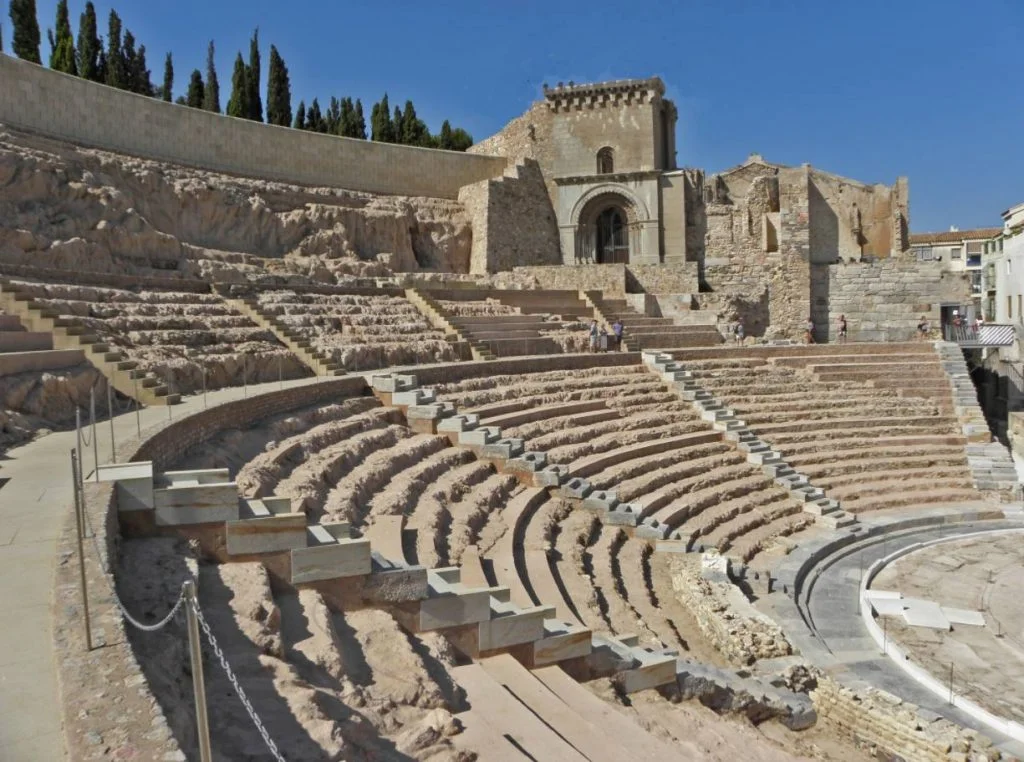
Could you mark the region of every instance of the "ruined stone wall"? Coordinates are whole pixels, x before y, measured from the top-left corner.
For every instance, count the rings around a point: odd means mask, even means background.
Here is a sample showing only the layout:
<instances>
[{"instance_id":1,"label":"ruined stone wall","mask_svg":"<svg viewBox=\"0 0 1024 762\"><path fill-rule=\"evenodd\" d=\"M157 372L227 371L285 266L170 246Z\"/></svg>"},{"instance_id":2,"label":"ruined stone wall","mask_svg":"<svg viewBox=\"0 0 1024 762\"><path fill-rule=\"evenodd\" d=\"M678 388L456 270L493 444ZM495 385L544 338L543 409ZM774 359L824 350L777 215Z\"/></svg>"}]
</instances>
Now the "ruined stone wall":
<instances>
[{"instance_id":1,"label":"ruined stone wall","mask_svg":"<svg viewBox=\"0 0 1024 762\"><path fill-rule=\"evenodd\" d=\"M812 169L810 173L809 192L809 204L811 221L811 256L814 263L830 263L839 260L859 260L861 256L884 257L903 250L901 241L894 237L894 215L900 204L900 189L905 187L905 179L892 188L881 184L867 185L828 173Z\"/></svg>"},{"instance_id":2,"label":"ruined stone wall","mask_svg":"<svg viewBox=\"0 0 1024 762\"><path fill-rule=\"evenodd\" d=\"M512 274L519 277L531 280L533 287L546 290L600 290L611 298L620 298L626 293L627 281L627 273L626 266L622 264L590 264L586 265L531 267L516 267Z\"/></svg>"},{"instance_id":3,"label":"ruined stone wall","mask_svg":"<svg viewBox=\"0 0 1024 762\"><path fill-rule=\"evenodd\" d=\"M191 109L101 85L0 54L0 123L56 138L126 154L173 162L181 165L278 181L390 194L455 198L461 186L501 174L507 164L504 158L388 144L318 134L228 117L199 109Z\"/></svg>"},{"instance_id":4,"label":"ruined stone wall","mask_svg":"<svg viewBox=\"0 0 1024 762\"><path fill-rule=\"evenodd\" d=\"M471 250L470 273L477 274L507 271L519 266L553 265L561 262L559 235L555 214L547 194L539 164L533 159L523 159L501 177L464 187L459 196L472 220L473 240Z\"/></svg>"},{"instance_id":5,"label":"ruined stone wall","mask_svg":"<svg viewBox=\"0 0 1024 762\"><path fill-rule=\"evenodd\" d=\"M818 675L816 688L810 694L819 719L881 759L900 759L918 762L944 762L953 758L971 762L1000 760L1001 754L987 737L931 713L924 714L916 707L882 690L867 688L854 691L823 675Z\"/></svg>"},{"instance_id":6,"label":"ruined stone wall","mask_svg":"<svg viewBox=\"0 0 1024 762\"><path fill-rule=\"evenodd\" d=\"M805 323L811 314L810 233L809 199L808 194L809 172L807 167L781 170L779 174L780 221L778 265L772 269L769 290L769 310L772 335L797 339L803 335Z\"/></svg>"},{"instance_id":7,"label":"ruined stone wall","mask_svg":"<svg viewBox=\"0 0 1024 762\"><path fill-rule=\"evenodd\" d=\"M915 338L919 319L923 314L937 327L941 314L941 303L967 304L971 298L971 286L968 274L944 272L939 262L920 262L904 257L859 263L842 263L821 267L815 278L818 291L816 299L826 300L829 315L828 336L832 340L837 330L836 324L840 315L846 315L849 327L849 340L854 341L901 341ZM827 287L827 293L820 292L821 287Z\"/></svg>"},{"instance_id":8,"label":"ruined stone wall","mask_svg":"<svg viewBox=\"0 0 1024 762\"><path fill-rule=\"evenodd\" d=\"M551 111L545 102L537 102L525 113L509 122L501 131L490 137L477 143L469 149L468 153L505 157L513 162L528 159L536 160L545 179L545 185L552 203L557 201L557 190L552 180L554 168L554 142L552 136L553 121Z\"/></svg>"}]
</instances>

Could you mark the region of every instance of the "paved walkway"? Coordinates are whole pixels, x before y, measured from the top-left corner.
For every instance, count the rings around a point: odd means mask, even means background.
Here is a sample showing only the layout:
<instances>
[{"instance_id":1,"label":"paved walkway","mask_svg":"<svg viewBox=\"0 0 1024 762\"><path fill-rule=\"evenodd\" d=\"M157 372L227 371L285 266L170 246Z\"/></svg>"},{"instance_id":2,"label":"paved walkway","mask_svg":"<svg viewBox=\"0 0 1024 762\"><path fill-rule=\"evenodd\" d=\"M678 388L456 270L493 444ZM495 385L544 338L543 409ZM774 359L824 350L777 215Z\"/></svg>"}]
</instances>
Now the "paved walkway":
<instances>
[{"instance_id":1,"label":"paved walkway","mask_svg":"<svg viewBox=\"0 0 1024 762\"><path fill-rule=\"evenodd\" d=\"M807 608L820 641L844 666L849 674L921 707L967 727L977 727L1003 750L1017 756L1024 755L1024 745L989 727L980 725L973 717L954 707L911 679L887 656L882 656L879 647L864 627L859 608L859 587L862 574L877 560L905 547L928 540L983 531L992 531L1021 527L1019 521L986 521L925 528L884 538L878 537L839 557L815 579Z\"/></svg>"},{"instance_id":2,"label":"paved walkway","mask_svg":"<svg viewBox=\"0 0 1024 762\"><path fill-rule=\"evenodd\" d=\"M0 759L4 762L46 762L65 759L53 650L51 614L57 541L72 500L69 451L75 447L75 431L56 432L8 452L0 462L0 479L10 479L0 489L0 608L4 622L0 629ZM209 392L206 404L212 405L282 388L277 382ZM114 435L119 443L137 436L136 416L133 410L114 419ZM109 421L96 425L100 464L109 462L111 450ZM141 410L142 431L167 419L168 409L162 406ZM175 418L204 409L204 398L197 395L170 409ZM87 475L93 470L93 451L86 450L83 459ZM318 379L309 378L283 382L285 387L314 383Z\"/></svg>"}]
</instances>

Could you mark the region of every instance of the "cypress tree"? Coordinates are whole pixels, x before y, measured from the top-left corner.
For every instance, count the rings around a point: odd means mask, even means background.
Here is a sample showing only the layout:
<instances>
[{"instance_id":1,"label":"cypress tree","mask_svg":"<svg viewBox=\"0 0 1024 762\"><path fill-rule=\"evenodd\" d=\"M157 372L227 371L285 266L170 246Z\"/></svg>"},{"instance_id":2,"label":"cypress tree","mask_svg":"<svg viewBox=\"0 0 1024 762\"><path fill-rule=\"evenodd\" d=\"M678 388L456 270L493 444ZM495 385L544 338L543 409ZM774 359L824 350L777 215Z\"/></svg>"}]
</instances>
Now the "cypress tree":
<instances>
[{"instance_id":1,"label":"cypress tree","mask_svg":"<svg viewBox=\"0 0 1024 762\"><path fill-rule=\"evenodd\" d=\"M307 124L306 128L307 130L320 132L324 131L324 122L321 110L317 98L314 98L307 112L306 119Z\"/></svg>"},{"instance_id":2,"label":"cypress tree","mask_svg":"<svg viewBox=\"0 0 1024 762\"><path fill-rule=\"evenodd\" d=\"M404 130L404 116L400 107L396 106L394 110L394 116L392 122L392 134L390 142L397 143L401 143L402 141Z\"/></svg>"},{"instance_id":3,"label":"cypress tree","mask_svg":"<svg viewBox=\"0 0 1024 762\"><path fill-rule=\"evenodd\" d=\"M387 93L385 93L381 101L375 105L371 117L372 140L380 142L394 142L394 133Z\"/></svg>"},{"instance_id":4,"label":"cypress tree","mask_svg":"<svg viewBox=\"0 0 1024 762\"><path fill-rule=\"evenodd\" d=\"M407 100L405 106L403 117L403 132L401 142L409 145L422 146L430 146L432 142L430 134L425 123L417 117L414 106L411 101Z\"/></svg>"},{"instance_id":5,"label":"cypress tree","mask_svg":"<svg viewBox=\"0 0 1024 762\"><path fill-rule=\"evenodd\" d=\"M268 74L267 121L272 124L283 126L289 126L292 121L292 116L289 75L286 65L275 47L271 44Z\"/></svg>"},{"instance_id":6,"label":"cypress tree","mask_svg":"<svg viewBox=\"0 0 1024 762\"><path fill-rule=\"evenodd\" d=\"M248 90L246 72L246 65L239 51L235 60L232 78L232 90L227 106L227 115L244 119L249 117L248 99Z\"/></svg>"},{"instance_id":7,"label":"cypress tree","mask_svg":"<svg viewBox=\"0 0 1024 762\"><path fill-rule=\"evenodd\" d=\"M452 146L452 150L461 151L465 151L473 145L473 139L471 135L462 128L455 128L452 132L451 138Z\"/></svg>"},{"instance_id":8,"label":"cypress tree","mask_svg":"<svg viewBox=\"0 0 1024 762\"><path fill-rule=\"evenodd\" d=\"M305 117L306 111L304 101L300 101L295 116L294 122L292 126L296 129L305 130Z\"/></svg>"},{"instance_id":9,"label":"cypress tree","mask_svg":"<svg viewBox=\"0 0 1024 762\"><path fill-rule=\"evenodd\" d=\"M341 119L341 110L340 103L336 97L332 95L326 115L326 132L336 135L340 135Z\"/></svg>"},{"instance_id":10,"label":"cypress tree","mask_svg":"<svg viewBox=\"0 0 1024 762\"><path fill-rule=\"evenodd\" d=\"M186 98L186 105L193 108L201 109L203 108L205 92L203 80L201 72L196 68L191 75Z\"/></svg>"},{"instance_id":11,"label":"cypress tree","mask_svg":"<svg viewBox=\"0 0 1024 762\"><path fill-rule=\"evenodd\" d=\"M121 56L121 70L123 74L123 88L133 92L137 91L138 84L135 78L137 65L134 35L128 30L125 31L122 43Z\"/></svg>"},{"instance_id":12,"label":"cypress tree","mask_svg":"<svg viewBox=\"0 0 1024 762\"><path fill-rule=\"evenodd\" d=\"M340 104L340 118L339 135L347 137L352 137L354 130L354 108L350 97L343 97Z\"/></svg>"},{"instance_id":13,"label":"cypress tree","mask_svg":"<svg viewBox=\"0 0 1024 762\"><path fill-rule=\"evenodd\" d=\"M94 5L91 1L86 3L85 10L80 17L80 24L77 41L77 69L80 76L91 81L103 81L103 73L99 63L99 59L102 52L102 46L97 34L97 19Z\"/></svg>"},{"instance_id":14,"label":"cypress tree","mask_svg":"<svg viewBox=\"0 0 1024 762\"><path fill-rule=\"evenodd\" d=\"M217 113L221 112L219 96L219 84L216 73L214 60L215 50L214 43L211 39L208 46L207 65L207 75L204 94L203 105L203 109Z\"/></svg>"},{"instance_id":15,"label":"cypress tree","mask_svg":"<svg viewBox=\"0 0 1024 762\"><path fill-rule=\"evenodd\" d=\"M254 32L250 45L249 65L247 71L247 81L248 85L247 100L249 112L249 118L255 121L263 121L263 111L260 93L261 67L258 38L258 27Z\"/></svg>"},{"instance_id":16,"label":"cypress tree","mask_svg":"<svg viewBox=\"0 0 1024 762\"><path fill-rule=\"evenodd\" d=\"M448 120L444 120L439 134L437 138L438 148L446 150L452 150L453 146L452 137L452 132L450 124Z\"/></svg>"},{"instance_id":17,"label":"cypress tree","mask_svg":"<svg viewBox=\"0 0 1024 762\"><path fill-rule=\"evenodd\" d=\"M150 97L154 95L154 89L150 77L151 73L148 69L146 61L146 50L143 44L138 50L134 60L133 74L133 78L135 85L135 92Z\"/></svg>"},{"instance_id":18,"label":"cypress tree","mask_svg":"<svg viewBox=\"0 0 1024 762\"><path fill-rule=\"evenodd\" d=\"M363 112L363 108L360 100L358 98L355 103L355 107L354 128L352 137L365 140L367 138L366 123Z\"/></svg>"},{"instance_id":19,"label":"cypress tree","mask_svg":"<svg viewBox=\"0 0 1024 762\"><path fill-rule=\"evenodd\" d=\"M123 67L124 61L123 57L121 33L122 29L121 21L116 11L112 10L109 15L105 72L105 80L108 85L121 89L125 89L125 75Z\"/></svg>"},{"instance_id":20,"label":"cypress tree","mask_svg":"<svg viewBox=\"0 0 1024 762\"><path fill-rule=\"evenodd\" d=\"M56 11L56 35L48 33L51 46L50 68L55 70L74 75L78 73L75 58L73 35L69 18L67 0L59 0Z\"/></svg>"},{"instance_id":21,"label":"cypress tree","mask_svg":"<svg viewBox=\"0 0 1024 762\"><path fill-rule=\"evenodd\" d=\"M162 96L164 101L171 102L172 98L174 74L172 56L171 52L167 52L165 59Z\"/></svg>"},{"instance_id":22,"label":"cypress tree","mask_svg":"<svg viewBox=\"0 0 1024 762\"><path fill-rule=\"evenodd\" d=\"M37 17L35 0L11 0L9 12L13 27L13 51L19 58L37 64L41 64L39 49L40 45L40 31Z\"/></svg>"}]
</instances>

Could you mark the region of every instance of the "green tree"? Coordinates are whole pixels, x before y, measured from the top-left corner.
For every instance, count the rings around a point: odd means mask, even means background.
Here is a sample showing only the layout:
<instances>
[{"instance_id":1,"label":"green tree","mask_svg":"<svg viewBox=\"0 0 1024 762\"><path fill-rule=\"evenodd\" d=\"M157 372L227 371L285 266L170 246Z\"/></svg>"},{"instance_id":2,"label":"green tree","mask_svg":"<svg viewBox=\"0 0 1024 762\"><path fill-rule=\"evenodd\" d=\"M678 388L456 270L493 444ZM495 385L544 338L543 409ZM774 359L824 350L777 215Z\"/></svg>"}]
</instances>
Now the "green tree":
<instances>
[{"instance_id":1,"label":"green tree","mask_svg":"<svg viewBox=\"0 0 1024 762\"><path fill-rule=\"evenodd\" d=\"M258 27L254 32L250 45L249 63L247 71L247 82L248 86L247 101L249 112L249 118L255 121L263 121L263 112L260 92L261 70L261 62L259 50Z\"/></svg>"},{"instance_id":2,"label":"green tree","mask_svg":"<svg viewBox=\"0 0 1024 762\"><path fill-rule=\"evenodd\" d=\"M325 130L325 125L320 107L317 98L314 98L306 114L306 130L321 132Z\"/></svg>"},{"instance_id":3,"label":"green tree","mask_svg":"<svg viewBox=\"0 0 1024 762\"><path fill-rule=\"evenodd\" d=\"M121 70L123 73L123 88L133 92L137 91L137 83L135 79L137 62L136 64L137 53L135 47L135 39L133 33L129 30L125 30L121 47Z\"/></svg>"},{"instance_id":4,"label":"green tree","mask_svg":"<svg viewBox=\"0 0 1024 762\"><path fill-rule=\"evenodd\" d=\"M298 107L296 111L295 118L292 126L296 129L305 130L306 112L304 101L300 100Z\"/></svg>"},{"instance_id":5,"label":"green tree","mask_svg":"<svg viewBox=\"0 0 1024 762\"><path fill-rule=\"evenodd\" d=\"M135 85L135 92L147 96L153 96L154 90L151 80L151 73L147 66L145 44L139 47L134 59L133 72L133 81Z\"/></svg>"},{"instance_id":6,"label":"green tree","mask_svg":"<svg viewBox=\"0 0 1024 762\"><path fill-rule=\"evenodd\" d=\"M354 126L352 137L363 139L367 139L366 123L361 102L358 98L355 103L354 114L355 114L353 122Z\"/></svg>"},{"instance_id":7,"label":"green tree","mask_svg":"<svg viewBox=\"0 0 1024 762\"><path fill-rule=\"evenodd\" d=\"M51 55L49 64L51 69L74 75L78 74L75 56L74 40L69 18L67 0L59 0L56 11L56 34L48 32L51 49Z\"/></svg>"},{"instance_id":8,"label":"green tree","mask_svg":"<svg viewBox=\"0 0 1024 762\"><path fill-rule=\"evenodd\" d=\"M421 146L428 147L432 145L433 141L425 123L417 117L415 109L411 101L407 100L404 109L402 126L403 130L401 142L408 145Z\"/></svg>"},{"instance_id":9,"label":"green tree","mask_svg":"<svg viewBox=\"0 0 1024 762\"><path fill-rule=\"evenodd\" d=\"M396 106L394 109L394 116L392 122L392 138L390 142L397 143L401 143L404 131L404 115L400 107Z\"/></svg>"},{"instance_id":10,"label":"green tree","mask_svg":"<svg viewBox=\"0 0 1024 762\"><path fill-rule=\"evenodd\" d=\"M440 132L437 137L437 147L446 150L453 150L452 131L450 124L448 120L444 120Z\"/></svg>"},{"instance_id":11,"label":"green tree","mask_svg":"<svg viewBox=\"0 0 1024 762\"><path fill-rule=\"evenodd\" d=\"M275 46L271 45L268 72L267 117L268 123L283 126L290 126L292 119L290 84L288 70L282 58L279 54Z\"/></svg>"},{"instance_id":12,"label":"green tree","mask_svg":"<svg viewBox=\"0 0 1024 762\"><path fill-rule=\"evenodd\" d=\"M201 72L196 68L192 73L190 79L186 97L186 105L193 108L202 109L204 103L205 91L204 84Z\"/></svg>"},{"instance_id":13,"label":"green tree","mask_svg":"<svg viewBox=\"0 0 1024 762\"><path fill-rule=\"evenodd\" d=\"M162 92L161 94L164 101L171 102L172 100L174 73L172 55L169 51L165 56L165 61Z\"/></svg>"},{"instance_id":14,"label":"green tree","mask_svg":"<svg viewBox=\"0 0 1024 762\"><path fill-rule=\"evenodd\" d=\"M179 96L174 100L175 104L184 106L188 106L187 100L185 96Z\"/></svg>"},{"instance_id":15,"label":"green tree","mask_svg":"<svg viewBox=\"0 0 1024 762\"><path fill-rule=\"evenodd\" d=\"M394 142L394 130L392 125L390 108L386 92L381 101L374 105L371 114L371 130L372 140L380 142Z\"/></svg>"},{"instance_id":16,"label":"green tree","mask_svg":"<svg viewBox=\"0 0 1024 762\"><path fill-rule=\"evenodd\" d=\"M86 3L85 10L80 17L80 23L77 40L77 69L80 76L91 81L103 81L105 75L100 67L100 56L102 52L102 44L98 36L97 27L97 19L94 5L91 1Z\"/></svg>"},{"instance_id":17,"label":"green tree","mask_svg":"<svg viewBox=\"0 0 1024 762\"><path fill-rule=\"evenodd\" d=\"M108 29L105 74L106 84L121 89L125 89L126 82L122 44L122 26L120 18L115 11L111 10L108 21Z\"/></svg>"},{"instance_id":18,"label":"green tree","mask_svg":"<svg viewBox=\"0 0 1024 762\"><path fill-rule=\"evenodd\" d=\"M219 84L216 72L214 59L215 53L214 43L211 39L208 46L207 63L207 72L205 86L203 105L203 109L217 113L221 112L219 93Z\"/></svg>"},{"instance_id":19,"label":"green tree","mask_svg":"<svg viewBox=\"0 0 1024 762\"><path fill-rule=\"evenodd\" d=\"M452 150L461 151L465 151L473 145L473 139L471 135L462 128L455 128L452 132L451 140L452 144Z\"/></svg>"},{"instance_id":20,"label":"green tree","mask_svg":"<svg viewBox=\"0 0 1024 762\"><path fill-rule=\"evenodd\" d=\"M13 27L13 51L19 58L37 64L41 64L39 49L40 45L40 30L37 17L35 0L10 0L9 12Z\"/></svg>"},{"instance_id":21,"label":"green tree","mask_svg":"<svg viewBox=\"0 0 1024 762\"><path fill-rule=\"evenodd\" d=\"M226 113L230 116L247 119L249 115L248 100L248 90L246 72L246 66L242 55L239 51L236 56L232 77L232 87Z\"/></svg>"},{"instance_id":22,"label":"green tree","mask_svg":"<svg viewBox=\"0 0 1024 762\"><path fill-rule=\"evenodd\" d=\"M326 131L330 134L339 135L341 126L341 109L339 100L334 96L332 96L327 110L325 115Z\"/></svg>"},{"instance_id":23,"label":"green tree","mask_svg":"<svg viewBox=\"0 0 1024 762\"><path fill-rule=\"evenodd\" d=\"M354 119L355 121L354 107L351 98L347 97L342 97L340 104L340 116L339 135L351 138L354 131Z\"/></svg>"}]
</instances>

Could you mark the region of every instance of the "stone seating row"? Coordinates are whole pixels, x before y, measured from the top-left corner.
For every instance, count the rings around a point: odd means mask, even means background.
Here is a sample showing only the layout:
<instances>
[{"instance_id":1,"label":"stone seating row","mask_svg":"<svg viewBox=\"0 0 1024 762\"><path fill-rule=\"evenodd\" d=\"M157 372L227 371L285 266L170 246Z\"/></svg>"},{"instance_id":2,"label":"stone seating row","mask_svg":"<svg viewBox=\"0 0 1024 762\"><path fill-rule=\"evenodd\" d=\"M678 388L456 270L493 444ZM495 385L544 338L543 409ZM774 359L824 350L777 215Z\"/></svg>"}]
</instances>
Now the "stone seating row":
<instances>
[{"instance_id":1,"label":"stone seating row","mask_svg":"<svg viewBox=\"0 0 1024 762\"><path fill-rule=\"evenodd\" d=\"M700 413L703 420L710 422L713 428L747 454L747 461L758 466L780 486L787 490L791 499L798 503L804 511L816 517L816 522L830 529L834 529L854 523L856 519L842 510L838 502L827 497L822 489L813 486L805 475L797 473L782 457L781 453L774 450L751 431L735 414L703 387L681 363L677 363L671 355L662 353L642 353L642 361L650 368L675 387L682 398L691 402Z\"/></svg>"}]
</instances>

